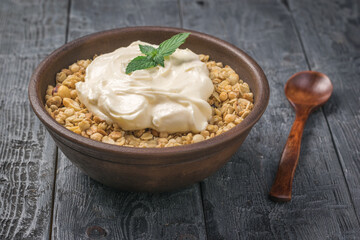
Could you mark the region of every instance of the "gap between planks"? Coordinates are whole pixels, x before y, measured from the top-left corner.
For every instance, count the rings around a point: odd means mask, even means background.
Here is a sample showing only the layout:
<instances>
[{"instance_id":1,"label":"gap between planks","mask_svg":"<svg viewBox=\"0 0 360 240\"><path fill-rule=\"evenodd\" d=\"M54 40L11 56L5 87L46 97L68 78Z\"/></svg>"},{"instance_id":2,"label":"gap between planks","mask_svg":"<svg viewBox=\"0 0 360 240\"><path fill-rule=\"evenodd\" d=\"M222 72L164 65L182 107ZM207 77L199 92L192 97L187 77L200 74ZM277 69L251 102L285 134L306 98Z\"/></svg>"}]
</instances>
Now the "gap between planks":
<instances>
[{"instance_id":1,"label":"gap between planks","mask_svg":"<svg viewBox=\"0 0 360 240\"><path fill-rule=\"evenodd\" d=\"M208 227L206 219L205 210L204 199L203 190L203 186L202 181L198 183L197 183L199 187L201 202L202 210L202 214L205 230L204 228L205 234L206 239L208 239ZM177 0L179 15L180 23L180 27L183 28L183 15L182 0Z\"/></svg>"},{"instance_id":2,"label":"gap between planks","mask_svg":"<svg viewBox=\"0 0 360 240\"><path fill-rule=\"evenodd\" d=\"M53 223L54 213L55 209L54 209L56 193L56 180L57 176L58 162L58 156L59 150L57 146L56 147L55 154L55 158L54 175L53 179L52 194L51 210L50 219L50 225L49 236L49 240L53 239L52 238L52 231Z\"/></svg>"},{"instance_id":3,"label":"gap between planks","mask_svg":"<svg viewBox=\"0 0 360 240\"><path fill-rule=\"evenodd\" d=\"M57 145L55 145L56 149L55 154L55 160L54 173L52 191L52 199L51 206L50 223L49 236L49 240L51 240L53 236L53 225L55 214L55 208L54 210L56 195L56 183L57 177L59 153L59 149ZM68 42L69 30L70 17L71 7L71 0L68 0L67 10L65 34L65 44Z\"/></svg>"}]
</instances>

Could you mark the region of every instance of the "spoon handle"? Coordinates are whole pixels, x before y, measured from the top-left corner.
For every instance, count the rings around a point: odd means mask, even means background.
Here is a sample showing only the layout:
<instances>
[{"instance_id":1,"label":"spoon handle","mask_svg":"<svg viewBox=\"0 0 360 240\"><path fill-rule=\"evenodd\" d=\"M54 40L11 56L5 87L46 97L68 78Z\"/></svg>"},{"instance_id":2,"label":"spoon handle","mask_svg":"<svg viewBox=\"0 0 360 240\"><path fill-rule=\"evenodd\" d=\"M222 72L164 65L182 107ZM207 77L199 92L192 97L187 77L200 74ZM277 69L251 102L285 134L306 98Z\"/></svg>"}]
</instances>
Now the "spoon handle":
<instances>
[{"instance_id":1,"label":"spoon handle","mask_svg":"<svg viewBox=\"0 0 360 240\"><path fill-rule=\"evenodd\" d=\"M294 175L298 161L300 152L301 140L306 121L308 117L308 113L307 112L300 114L297 110L296 117L290 132L279 163L278 171L270 192L270 196L273 200L278 201L291 201L292 184Z\"/></svg>"}]
</instances>

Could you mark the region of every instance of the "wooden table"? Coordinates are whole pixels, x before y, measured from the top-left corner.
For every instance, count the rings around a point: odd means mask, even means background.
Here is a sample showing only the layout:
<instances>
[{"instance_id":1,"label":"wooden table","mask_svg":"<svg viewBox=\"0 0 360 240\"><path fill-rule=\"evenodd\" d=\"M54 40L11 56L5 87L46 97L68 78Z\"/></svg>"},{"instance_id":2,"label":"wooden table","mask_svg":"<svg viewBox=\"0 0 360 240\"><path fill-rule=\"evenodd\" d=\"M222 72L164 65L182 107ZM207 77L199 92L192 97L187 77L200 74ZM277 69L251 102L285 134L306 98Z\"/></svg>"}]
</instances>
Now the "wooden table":
<instances>
[{"instance_id":1,"label":"wooden table","mask_svg":"<svg viewBox=\"0 0 360 240\"><path fill-rule=\"evenodd\" d=\"M356 0L303 0L141 0L103 1L69 0L65 1L49 0L1 0L0 13L0 239L216 239L360 239L360 68L360 2ZM214 175L199 183L182 190L160 194L116 192L92 180L77 169L57 148L48 133L30 109L27 97L28 82L33 70L45 56L68 41L90 33L108 29L137 25L156 25L181 27L207 33L228 41L243 49L257 61L264 70L269 80L271 91L269 106L259 123L255 126L242 146L226 165ZM279 159L294 117L294 112L284 96L283 89L286 80L296 72L309 69L323 72L329 76L334 85L334 94L325 106L310 117L304 133L299 165L295 175L292 201L288 203L274 203L268 199L268 193L276 172Z\"/></svg>"}]
</instances>

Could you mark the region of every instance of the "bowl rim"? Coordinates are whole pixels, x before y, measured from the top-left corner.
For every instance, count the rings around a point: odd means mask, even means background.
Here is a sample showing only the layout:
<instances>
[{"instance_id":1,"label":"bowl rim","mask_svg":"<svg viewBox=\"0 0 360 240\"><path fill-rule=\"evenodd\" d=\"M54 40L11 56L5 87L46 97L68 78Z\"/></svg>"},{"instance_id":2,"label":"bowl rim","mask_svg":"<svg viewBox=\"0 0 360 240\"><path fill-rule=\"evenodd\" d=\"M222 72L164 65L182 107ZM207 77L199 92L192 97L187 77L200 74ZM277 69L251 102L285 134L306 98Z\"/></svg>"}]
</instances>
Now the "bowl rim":
<instances>
[{"instance_id":1,"label":"bowl rim","mask_svg":"<svg viewBox=\"0 0 360 240\"><path fill-rule=\"evenodd\" d=\"M154 26L139 26L135 27L131 27L117 28L94 33L78 38L67 43L58 48L46 57L37 67L34 71L29 82L28 93L29 100L34 112L47 128L54 132L58 135L72 142L94 150L113 154L138 156L145 157L150 155L159 157L164 156L168 156L172 154L187 154L199 151L206 151L207 149L215 147L221 143L230 141L248 131L260 118L268 105L270 93L269 85L266 77L260 66L248 55L242 50L232 44L213 36L196 31L182 28ZM115 34L142 30L153 31L160 31L173 33L186 32L191 32L190 36L194 36L213 43L218 44L240 56L243 60L251 69L255 77L259 80L260 84L258 85L260 97L254 105L253 109L247 117L239 124L228 131L210 139L196 143L181 146L158 148L144 148L120 146L101 142L86 138L67 129L50 116L42 104L37 91L37 85L40 83L39 78L43 69L57 57L70 48L73 48L93 39L101 38ZM144 159L144 163L149 164L148 160ZM69 148L74 148L66 144ZM117 162L121 162L120 158Z\"/></svg>"}]
</instances>

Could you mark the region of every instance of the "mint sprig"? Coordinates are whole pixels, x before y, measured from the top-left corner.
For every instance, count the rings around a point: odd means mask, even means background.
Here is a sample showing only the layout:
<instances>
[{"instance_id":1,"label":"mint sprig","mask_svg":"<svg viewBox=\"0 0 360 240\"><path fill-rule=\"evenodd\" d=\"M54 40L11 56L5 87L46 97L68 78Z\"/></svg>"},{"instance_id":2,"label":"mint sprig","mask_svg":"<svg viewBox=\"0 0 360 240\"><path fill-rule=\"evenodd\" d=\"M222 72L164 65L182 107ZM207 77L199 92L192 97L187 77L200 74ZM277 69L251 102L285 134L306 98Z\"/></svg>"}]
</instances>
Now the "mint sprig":
<instances>
[{"instance_id":1,"label":"mint sprig","mask_svg":"<svg viewBox=\"0 0 360 240\"><path fill-rule=\"evenodd\" d=\"M147 56L139 56L130 61L130 62L127 66L126 70L126 74L130 74L132 72L137 70L146 69L154 67L158 65L164 67L164 57L169 56L176 51L176 49L184 43L186 39L190 34L185 32L175 35L169 39L161 43L157 49L151 46L145 45L139 45L140 51Z\"/></svg>"}]
</instances>

